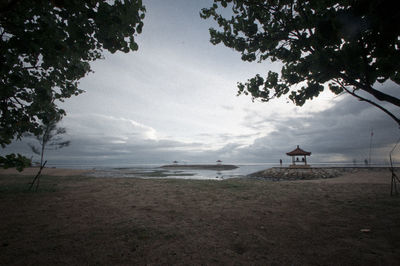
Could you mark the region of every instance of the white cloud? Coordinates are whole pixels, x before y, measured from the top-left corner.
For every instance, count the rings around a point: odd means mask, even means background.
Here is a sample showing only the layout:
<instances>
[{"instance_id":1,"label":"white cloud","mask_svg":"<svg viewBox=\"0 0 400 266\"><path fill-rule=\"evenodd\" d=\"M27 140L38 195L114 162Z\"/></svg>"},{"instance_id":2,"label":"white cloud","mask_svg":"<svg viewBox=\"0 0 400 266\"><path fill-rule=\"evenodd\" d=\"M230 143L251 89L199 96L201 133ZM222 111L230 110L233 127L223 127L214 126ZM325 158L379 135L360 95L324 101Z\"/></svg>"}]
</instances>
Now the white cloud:
<instances>
[{"instance_id":1,"label":"white cloud","mask_svg":"<svg viewBox=\"0 0 400 266\"><path fill-rule=\"evenodd\" d=\"M157 140L157 133L155 129L149 126L137 122L131 119L120 117L116 117L108 115L94 114L73 114L66 117L63 121L63 125L69 129L69 133L77 137L83 135L88 138L100 138L109 139L113 143L122 143L133 142L138 139L141 140Z\"/></svg>"},{"instance_id":2,"label":"white cloud","mask_svg":"<svg viewBox=\"0 0 400 266\"><path fill-rule=\"evenodd\" d=\"M354 158L365 159L370 127L375 127L375 158L381 158L393 142L398 130L389 119L377 109L351 98L336 97L328 91L322 93L319 97L308 102L302 107L297 107L284 96L266 103L252 102L250 97L243 96L237 97L236 82L244 82L258 73L265 75L269 70L280 71L280 64L262 64L242 62L238 53L221 45L214 46L209 43L208 28L214 23L199 19L199 9L213 5L211 1L145 1L148 10L143 33L138 37L139 51L127 54L119 53L113 54L105 53L105 60L93 62L92 67L95 72L81 80L80 87L87 92L62 104L68 114L62 122L68 131L66 138L72 140L71 146L54 153L49 153L49 158L59 161L96 161L138 163L181 161L213 162L220 157L225 161L248 162L275 162L298 144L313 152L312 160L350 160ZM9 149L30 154L25 143L16 143Z\"/></svg>"}]
</instances>

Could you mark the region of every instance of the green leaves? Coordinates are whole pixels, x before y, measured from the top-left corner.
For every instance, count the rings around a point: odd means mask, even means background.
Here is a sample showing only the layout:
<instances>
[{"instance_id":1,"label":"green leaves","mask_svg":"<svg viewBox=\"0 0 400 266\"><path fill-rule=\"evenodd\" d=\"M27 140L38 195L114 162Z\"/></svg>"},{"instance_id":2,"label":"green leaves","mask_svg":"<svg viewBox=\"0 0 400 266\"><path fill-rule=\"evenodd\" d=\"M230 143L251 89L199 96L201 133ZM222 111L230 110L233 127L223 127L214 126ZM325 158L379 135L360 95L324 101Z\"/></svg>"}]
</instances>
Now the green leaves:
<instances>
[{"instance_id":1,"label":"green leaves","mask_svg":"<svg viewBox=\"0 0 400 266\"><path fill-rule=\"evenodd\" d=\"M3 168L7 169L8 168L13 168L15 167L18 171L22 171L25 168L30 166L31 164L31 160L19 154L11 154L4 156L0 156L0 167Z\"/></svg>"},{"instance_id":2,"label":"green leaves","mask_svg":"<svg viewBox=\"0 0 400 266\"><path fill-rule=\"evenodd\" d=\"M324 86L318 83L312 82L307 82L307 86L303 86L300 90L296 91L292 91L290 95L289 94L289 99L293 101L296 105L301 106L308 100L313 99L313 97L317 97L321 91L322 92L324 90Z\"/></svg>"},{"instance_id":3,"label":"green leaves","mask_svg":"<svg viewBox=\"0 0 400 266\"><path fill-rule=\"evenodd\" d=\"M0 9L0 78L1 82L0 99L0 145L3 147L9 144L14 138L19 139L23 133L28 132L37 135L42 131L39 125L39 121L44 121L50 116L58 115L62 116L66 113L55 104L56 100L61 101L83 92L78 86L78 81L90 72L90 62L101 58L102 51L107 50L113 53L117 51L129 52L138 50L138 46L134 37L142 32L145 9L140 0L130 0L102 1L98 0L86 1L73 0L69 1L49 1L39 0L34 2L22 0L14 3L7 8Z\"/></svg>"},{"instance_id":4,"label":"green leaves","mask_svg":"<svg viewBox=\"0 0 400 266\"><path fill-rule=\"evenodd\" d=\"M333 83L330 83L329 85L329 89L335 94L337 95L343 92L343 88L342 88L339 86Z\"/></svg>"},{"instance_id":5,"label":"green leaves","mask_svg":"<svg viewBox=\"0 0 400 266\"><path fill-rule=\"evenodd\" d=\"M269 72L265 81L258 75L244 83L238 83L238 94L249 94L264 101L287 94L298 106L318 96L325 87L337 94L343 92L343 85L352 90L363 90L382 101L386 101L400 108L399 99L373 89L376 81L383 83L389 79L400 85L400 15L395 11L390 3L377 0L367 1L350 1L345 0L321 1L280 0L276 1L232 1L214 0L213 7L202 9L200 16L205 19L213 18L218 24L220 30L210 29L211 40L213 44L221 43L240 52L244 61L280 60L283 64L280 74ZM228 7L228 2L234 16L228 17L221 16L224 12L217 9ZM303 85L302 89L296 91L292 88L297 84Z\"/></svg>"},{"instance_id":6,"label":"green leaves","mask_svg":"<svg viewBox=\"0 0 400 266\"><path fill-rule=\"evenodd\" d=\"M130 38L130 42L129 46L132 51L135 51L139 49L137 48L139 48L137 44L134 40L132 36Z\"/></svg>"}]
</instances>

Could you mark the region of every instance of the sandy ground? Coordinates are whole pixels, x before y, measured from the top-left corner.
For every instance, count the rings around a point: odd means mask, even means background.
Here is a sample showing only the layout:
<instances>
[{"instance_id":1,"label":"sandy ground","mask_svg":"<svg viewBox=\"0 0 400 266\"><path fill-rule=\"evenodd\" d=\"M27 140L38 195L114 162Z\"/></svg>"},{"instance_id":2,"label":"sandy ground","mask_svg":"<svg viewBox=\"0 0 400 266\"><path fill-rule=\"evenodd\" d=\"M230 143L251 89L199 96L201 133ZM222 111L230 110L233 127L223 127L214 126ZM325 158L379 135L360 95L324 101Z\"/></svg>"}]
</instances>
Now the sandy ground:
<instances>
[{"instance_id":1,"label":"sandy ground","mask_svg":"<svg viewBox=\"0 0 400 266\"><path fill-rule=\"evenodd\" d=\"M374 170L370 171L366 169L361 169L353 173L346 173L342 176L337 177L333 178L324 179L310 180L302 181L305 182L324 184L379 184L383 185L386 184L390 185L391 181L391 174L389 170L385 169L381 171Z\"/></svg>"},{"instance_id":2,"label":"sandy ground","mask_svg":"<svg viewBox=\"0 0 400 266\"><path fill-rule=\"evenodd\" d=\"M66 172L49 169L48 176L43 176L39 192L26 192L27 183L32 179L30 175L13 175L8 172L0 171L0 265L213 265L398 265L400 258L400 197L390 197L390 172L374 172L362 171L335 178L322 180L273 182L269 181L239 179L219 181L119 179L79 177L80 171Z\"/></svg>"}]
</instances>

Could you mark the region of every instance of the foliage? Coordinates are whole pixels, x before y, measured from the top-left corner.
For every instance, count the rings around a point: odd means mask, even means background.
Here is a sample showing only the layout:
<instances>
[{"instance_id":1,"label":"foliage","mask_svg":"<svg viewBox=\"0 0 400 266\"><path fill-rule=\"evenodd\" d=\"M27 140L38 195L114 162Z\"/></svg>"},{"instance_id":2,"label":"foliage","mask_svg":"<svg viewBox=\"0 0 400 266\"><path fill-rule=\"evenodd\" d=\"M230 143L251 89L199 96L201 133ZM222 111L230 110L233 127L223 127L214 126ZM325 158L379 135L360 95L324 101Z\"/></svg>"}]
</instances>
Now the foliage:
<instances>
[{"instance_id":1,"label":"foliage","mask_svg":"<svg viewBox=\"0 0 400 266\"><path fill-rule=\"evenodd\" d=\"M37 135L41 133L40 121L46 124L47 117L56 115L63 116L66 112L57 106L57 102L61 102L70 97L84 92L78 86L78 80L91 71L89 62L102 58L102 51L107 50L113 53L119 51L126 52L138 50L138 46L134 38L136 34L140 34L142 30L145 9L140 0L88 0L84 1L76 0L57 0L45 1L9 0L0 2L0 78L1 82L0 99L0 144L3 148L14 140L19 139L27 132ZM7 156L0 159L6 160Z\"/></svg>"},{"instance_id":2,"label":"foliage","mask_svg":"<svg viewBox=\"0 0 400 266\"><path fill-rule=\"evenodd\" d=\"M43 159L46 148L56 150L70 145L70 141L63 141L61 135L66 133L66 129L62 127L57 126L58 120L51 120L46 124L41 125L42 131L43 132L41 135L37 135L36 138L39 143L39 147L32 144L28 144L33 152L41 157L40 165L43 165Z\"/></svg>"},{"instance_id":3,"label":"foliage","mask_svg":"<svg viewBox=\"0 0 400 266\"><path fill-rule=\"evenodd\" d=\"M280 75L270 70L264 79L259 74L244 83L238 83L239 94L249 94L254 98L266 102L276 97L288 94L290 99L299 106L319 95L327 86L335 94L347 92L361 100L369 102L389 115L400 125L400 119L383 106L382 101L391 106L400 107L400 99L375 88L377 83L382 83L388 80L400 85L400 37L400 14L389 1L369 0L332 0L310 1L288 0L254 1L246 0L215 0L212 7L203 9L200 15L204 18L213 18L222 30L210 29L211 41L214 45L221 43L240 52L244 61L281 61L283 65ZM232 9L232 18L226 18L219 11L219 7L227 8L228 4ZM374 101L364 97L360 92L373 97ZM300 89L293 89L296 84L301 85Z\"/></svg>"},{"instance_id":4,"label":"foliage","mask_svg":"<svg viewBox=\"0 0 400 266\"><path fill-rule=\"evenodd\" d=\"M9 154L5 156L0 156L0 167L5 169L14 167L19 171L21 171L24 170L22 169L31 165L31 160L25 157L20 154Z\"/></svg>"}]
</instances>

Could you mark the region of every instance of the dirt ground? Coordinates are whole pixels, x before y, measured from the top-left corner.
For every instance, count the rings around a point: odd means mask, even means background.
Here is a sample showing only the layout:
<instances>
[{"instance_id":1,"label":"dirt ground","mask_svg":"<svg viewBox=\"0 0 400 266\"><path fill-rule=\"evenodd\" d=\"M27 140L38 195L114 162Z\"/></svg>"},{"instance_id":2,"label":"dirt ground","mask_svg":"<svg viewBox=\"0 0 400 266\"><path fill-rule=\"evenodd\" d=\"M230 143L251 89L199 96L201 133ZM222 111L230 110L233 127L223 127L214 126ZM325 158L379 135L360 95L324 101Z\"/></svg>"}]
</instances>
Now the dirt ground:
<instances>
[{"instance_id":1,"label":"dirt ground","mask_svg":"<svg viewBox=\"0 0 400 266\"><path fill-rule=\"evenodd\" d=\"M0 172L0 265L212 265L216 264L225 265L398 265L400 258L400 197L390 197L390 175L388 171L372 172L364 171L326 180L271 182L260 180L238 179L215 181L97 178L54 174L56 170L43 177L38 193L25 192L32 175L15 175L10 172ZM81 174L76 171L71 174Z\"/></svg>"}]
</instances>

